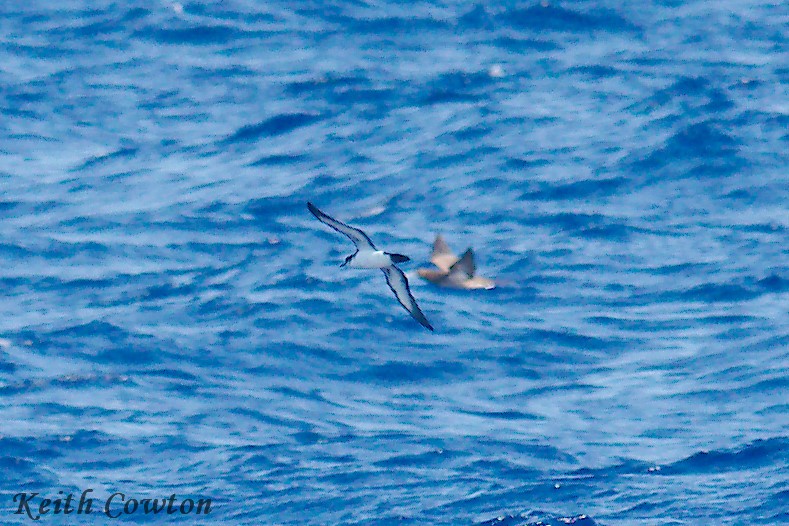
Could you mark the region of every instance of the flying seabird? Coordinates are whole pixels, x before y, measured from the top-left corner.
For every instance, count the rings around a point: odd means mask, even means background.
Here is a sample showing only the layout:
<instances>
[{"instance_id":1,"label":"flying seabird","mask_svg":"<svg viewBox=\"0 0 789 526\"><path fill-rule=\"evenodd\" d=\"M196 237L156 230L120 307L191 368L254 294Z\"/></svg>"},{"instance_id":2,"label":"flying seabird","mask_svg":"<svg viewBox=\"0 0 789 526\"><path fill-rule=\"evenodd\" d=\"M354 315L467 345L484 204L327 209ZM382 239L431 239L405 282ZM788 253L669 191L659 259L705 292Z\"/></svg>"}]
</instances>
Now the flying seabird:
<instances>
[{"instance_id":1,"label":"flying seabird","mask_svg":"<svg viewBox=\"0 0 789 526\"><path fill-rule=\"evenodd\" d=\"M475 275L476 269L473 252L470 247L459 259L451 250L443 237L439 233L434 243L431 261L439 270L422 268L416 270L419 276L431 282L444 287L466 289L491 289L495 287L495 283L490 279Z\"/></svg>"},{"instance_id":2,"label":"flying seabird","mask_svg":"<svg viewBox=\"0 0 789 526\"><path fill-rule=\"evenodd\" d=\"M409 261L409 257L399 254L394 254L378 250L367 235L361 230L354 228L334 219L321 211L308 201L307 207L316 218L330 227L351 239L357 250L351 255L347 257L340 267L348 266L360 268L380 268L384 274L388 285L401 305L409 312L411 316L423 326L432 331L434 330L420 309L411 293L405 274L394 264Z\"/></svg>"}]
</instances>

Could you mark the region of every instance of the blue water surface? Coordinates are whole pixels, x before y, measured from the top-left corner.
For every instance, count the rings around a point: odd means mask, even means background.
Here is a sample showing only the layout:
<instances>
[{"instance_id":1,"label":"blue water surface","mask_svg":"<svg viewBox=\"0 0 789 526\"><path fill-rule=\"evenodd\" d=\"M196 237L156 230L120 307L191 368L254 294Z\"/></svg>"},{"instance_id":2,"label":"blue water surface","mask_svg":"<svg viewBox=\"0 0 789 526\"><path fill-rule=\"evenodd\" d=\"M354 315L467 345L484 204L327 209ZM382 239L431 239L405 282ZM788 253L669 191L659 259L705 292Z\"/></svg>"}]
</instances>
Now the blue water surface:
<instances>
[{"instance_id":1,"label":"blue water surface","mask_svg":"<svg viewBox=\"0 0 789 526\"><path fill-rule=\"evenodd\" d=\"M212 498L208 516L129 514L126 523L303 524L581 525L778 524L789 520L789 4L770 1L399 2L333 1L118 2L29 0L1 4L0 33L0 523L33 524L12 498L21 491L52 498L91 489L98 503L117 491L134 498ZM353 245L308 214L307 200L339 219L363 228L381 248L413 258L402 266L435 333L423 329L396 303L380 272L337 268ZM414 271L426 265L437 232L459 253L472 245L480 273L500 281L493 291L452 291L419 280ZM39 524L107 524L103 513L68 515L48 513Z\"/></svg>"}]
</instances>

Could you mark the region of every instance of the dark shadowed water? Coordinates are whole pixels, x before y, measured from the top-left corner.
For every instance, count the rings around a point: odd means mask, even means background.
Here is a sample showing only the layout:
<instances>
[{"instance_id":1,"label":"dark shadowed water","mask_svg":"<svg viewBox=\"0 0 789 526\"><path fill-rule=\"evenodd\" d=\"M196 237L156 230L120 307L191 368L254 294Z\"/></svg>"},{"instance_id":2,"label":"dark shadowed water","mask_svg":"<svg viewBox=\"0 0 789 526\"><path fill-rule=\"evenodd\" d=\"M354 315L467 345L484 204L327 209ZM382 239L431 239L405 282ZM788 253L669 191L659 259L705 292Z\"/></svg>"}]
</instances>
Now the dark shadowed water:
<instances>
[{"instance_id":1,"label":"dark shadowed water","mask_svg":"<svg viewBox=\"0 0 789 526\"><path fill-rule=\"evenodd\" d=\"M789 8L783 1L456 2L106 2L33 0L1 3L0 32L0 523L33 523L12 499L21 491L52 499L93 489L93 514L44 514L38 524L107 524L103 503L116 491L135 499L212 499L204 524L394 524L561 525L779 524L789 519ZM308 199L339 219L363 228L381 248L413 258L402 266L435 333L423 329L396 303L380 272L337 268L353 245L308 214ZM414 271L428 262L431 242L440 231L458 253L473 245L480 272L501 282L494 291L448 291L419 280ZM195 522L196 515L135 513L126 522Z\"/></svg>"}]
</instances>

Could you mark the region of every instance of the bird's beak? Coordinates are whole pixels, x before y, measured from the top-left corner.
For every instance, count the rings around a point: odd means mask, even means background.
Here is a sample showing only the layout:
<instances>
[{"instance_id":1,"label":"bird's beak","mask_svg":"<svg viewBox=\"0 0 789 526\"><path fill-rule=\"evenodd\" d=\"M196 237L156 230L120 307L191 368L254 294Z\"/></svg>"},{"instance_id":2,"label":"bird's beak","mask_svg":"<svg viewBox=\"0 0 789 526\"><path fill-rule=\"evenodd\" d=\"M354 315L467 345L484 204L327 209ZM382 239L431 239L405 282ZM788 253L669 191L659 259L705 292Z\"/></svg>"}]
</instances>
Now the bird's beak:
<instances>
[{"instance_id":1,"label":"bird's beak","mask_svg":"<svg viewBox=\"0 0 789 526\"><path fill-rule=\"evenodd\" d=\"M340 265L340 268L344 267L349 262L345 261Z\"/></svg>"}]
</instances>

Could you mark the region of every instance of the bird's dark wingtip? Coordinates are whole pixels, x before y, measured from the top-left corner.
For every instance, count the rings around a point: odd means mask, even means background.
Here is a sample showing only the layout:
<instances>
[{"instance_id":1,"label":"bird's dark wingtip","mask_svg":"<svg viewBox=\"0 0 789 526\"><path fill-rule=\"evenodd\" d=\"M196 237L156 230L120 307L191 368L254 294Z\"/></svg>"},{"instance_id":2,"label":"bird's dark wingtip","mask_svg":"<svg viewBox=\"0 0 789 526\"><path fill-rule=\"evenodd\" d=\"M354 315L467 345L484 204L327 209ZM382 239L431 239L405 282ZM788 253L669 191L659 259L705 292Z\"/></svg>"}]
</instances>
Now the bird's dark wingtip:
<instances>
[{"instance_id":1,"label":"bird's dark wingtip","mask_svg":"<svg viewBox=\"0 0 789 526\"><path fill-rule=\"evenodd\" d=\"M419 323L424 327L428 329L432 332L434 329L432 326L424 316L423 314L421 317L416 318Z\"/></svg>"},{"instance_id":2,"label":"bird's dark wingtip","mask_svg":"<svg viewBox=\"0 0 789 526\"><path fill-rule=\"evenodd\" d=\"M311 202L307 202L307 207L310 212L317 218L320 218L321 213L319 209L313 204Z\"/></svg>"}]
</instances>

